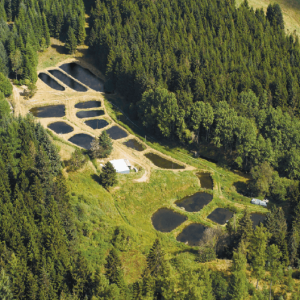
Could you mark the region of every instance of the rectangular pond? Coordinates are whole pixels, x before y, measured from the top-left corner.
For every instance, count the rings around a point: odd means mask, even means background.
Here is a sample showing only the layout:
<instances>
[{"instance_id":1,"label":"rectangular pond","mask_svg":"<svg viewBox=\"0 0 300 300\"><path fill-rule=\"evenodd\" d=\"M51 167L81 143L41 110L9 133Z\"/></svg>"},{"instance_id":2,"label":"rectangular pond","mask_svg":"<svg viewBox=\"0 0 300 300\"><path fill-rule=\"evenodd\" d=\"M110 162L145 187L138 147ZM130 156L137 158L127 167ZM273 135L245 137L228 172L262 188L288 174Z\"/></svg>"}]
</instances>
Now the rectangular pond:
<instances>
[{"instance_id":1,"label":"rectangular pond","mask_svg":"<svg viewBox=\"0 0 300 300\"><path fill-rule=\"evenodd\" d=\"M191 212L196 212L200 211L203 207L212 201L213 197L212 195L207 193L202 192L198 192L190 196L188 196L180 200L175 203L178 207L182 207L185 208L186 211Z\"/></svg>"},{"instance_id":2,"label":"rectangular pond","mask_svg":"<svg viewBox=\"0 0 300 300\"><path fill-rule=\"evenodd\" d=\"M50 106L36 107L32 108L28 111L33 114L33 116L40 118L60 117L66 116L65 115L65 105L48 105Z\"/></svg>"},{"instance_id":3,"label":"rectangular pond","mask_svg":"<svg viewBox=\"0 0 300 300\"><path fill-rule=\"evenodd\" d=\"M76 79L92 89L99 92L104 92L104 83L100 79L87 69L86 69L75 63L67 63L69 64L64 64L60 66L61 69Z\"/></svg>"},{"instance_id":4,"label":"rectangular pond","mask_svg":"<svg viewBox=\"0 0 300 300\"><path fill-rule=\"evenodd\" d=\"M162 232L169 232L176 228L177 227L187 219L187 217L166 208L161 208L152 215L152 223L155 229Z\"/></svg>"},{"instance_id":5,"label":"rectangular pond","mask_svg":"<svg viewBox=\"0 0 300 300\"><path fill-rule=\"evenodd\" d=\"M207 227L206 227L201 224L194 223L189 225L185 228L183 230L177 237L176 240L180 242L187 243L188 243L189 246L198 246L201 239L202 239L204 232L205 231Z\"/></svg>"},{"instance_id":6,"label":"rectangular pond","mask_svg":"<svg viewBox=\"0 0 300 300\"><path fill-rule=\"evenodd\" d=\"M66 134L71 132L74 131L74 128L66 123L64 122L56 122L49 124L47 127L49 128L58 134Z\"/></svg>"},{"instance_id":7,"label":"rectangular pond","mask_svg":"<svg viewBox=\"0 0 300 300\"><path fill-rule=\"evenodd\" d=\"M101 107L101 101L91 100L92 101L80 102L75 105L75 108L83 109L87 109L92 108Z\"/></svg>"},{"instance_id":8,"label":"rectangular pond","mask_svg":"<svg viewBox=\"0 0 300 300\"><path fill-rule=\"evenodd\" d=\"M77 117L80 118L88 118L95 117L99 116L104 115L104 111L102 110L91 110L89 111L78 111L76 114Z\"/></svg>"},{"instance_id":9,"label":"rectangular pond","mask_svg":"<svg viewBox=\"0 0 300 300\"><path fill-rule=\"evenodd\" d=\"M39 73L38 77L47 85L53 89L61 91L64 91L65 89L66 88L61 85L55 80L47 74L45 73Z\"/></svg>"},{"instance_id":10,"label":"rectangular pond","mask_svg":"<svg viewBox=\"0 0 300 300\"><path fill-rule=\"evenodd\" d=\"M212 190L213 188L213 181L211 177L210 173L202 172L200 172L196 174L200 181L201 188L210 189Z\"/></svg>"},{"instance_id":11,"label":"rectangular pond","mask_svg":"<svg viewBox=\"0 0 300 300\"><path fill-rule=\"evenodd\" d=\"M91 147L91 143L94 139L95 138L91 136L86 134L80 133L82 134L77 134L68 139L70 140L69 141L76 145L81 147L87 150L89 150Z\"/></svg>"},{"instance_id":12,"label":"rectangular pond","mask_svg":"<svg viewBox=\"0 0 300 300\"><path fill-rule=\"evenodd\" d=\"M115 140L127 137L128 135L126 131L117 126L112 126L112 127L107 130L106 130L111 139Z\"/></svg>"},{"instance_id":13,"label":"rectangular pond","mask_svg":"<svg viewBox=\"0 0 300 300\"><path fill-rule=\"evenodd\" d=\"M142 151L146 149L146 148L143 144L139 143L136 139L131 139L129 140L125 142L124 141L124 145L137 151Z\"/></svg>"},{"instance_id":14,"label":"rectangular pond","mask_svg":"<svg viewBox=\"0 0 300 300\"><path fill-rule=\"evenodd\" d=\"M218 224L223 225L231 218L232 218L233 214L230 210L222 208L218 208L214 210L207 218Z\"/></svg>"},{"instance_id":15,"label":"rectangular pond","mask_svg":"<svg viewBox=\"0 0 300 300\"><path fill-rule=\"evenodd\" d=\"M145 156L155 165L161 168L168 169L184 169L185 167L174 162L166 159L154 153L153 153L149 152L151 153L146 153Z\"/></svg>"},{"instance_id":16,"label":"rectangular pond","mask_svg":"<svg viewBox=\"0 0 300 300\"><path fill-rule=\"evenodd\" d=\"M87 88L77 82L70 77L61 72L62 71L56 70L48 70L48 72L65 84L72 89L79 92L86 92L87 90Z\"/></svg>"}]
</instances>

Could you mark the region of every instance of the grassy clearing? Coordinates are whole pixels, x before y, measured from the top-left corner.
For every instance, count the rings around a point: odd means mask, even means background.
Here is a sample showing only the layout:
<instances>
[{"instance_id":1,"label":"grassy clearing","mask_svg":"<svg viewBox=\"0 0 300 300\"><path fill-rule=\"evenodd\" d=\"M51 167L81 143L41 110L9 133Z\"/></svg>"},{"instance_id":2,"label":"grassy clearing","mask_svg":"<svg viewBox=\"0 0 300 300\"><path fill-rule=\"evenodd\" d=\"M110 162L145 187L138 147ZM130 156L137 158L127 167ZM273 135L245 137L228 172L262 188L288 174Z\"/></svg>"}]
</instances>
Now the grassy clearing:
<instances>
[{"instance_id":1,"label":"grassy clearing","mask_svg":"<svg viewBox=\"0 0 300 300\"><path fill-rule=\"evenodd\" d=\"M300 2L297 0L279 0L275 1L265 0L248 0L249 6L252 6L254 9L259 8L263 8L265 12L267 8L267 6L271 3L278 3L281 7L283 14L285 25L286 32L290 34L295 32L299 37L300 33ZM239 6L243 1L244 0L236 0L236 5Z\"/></svg>"}]
</instances>

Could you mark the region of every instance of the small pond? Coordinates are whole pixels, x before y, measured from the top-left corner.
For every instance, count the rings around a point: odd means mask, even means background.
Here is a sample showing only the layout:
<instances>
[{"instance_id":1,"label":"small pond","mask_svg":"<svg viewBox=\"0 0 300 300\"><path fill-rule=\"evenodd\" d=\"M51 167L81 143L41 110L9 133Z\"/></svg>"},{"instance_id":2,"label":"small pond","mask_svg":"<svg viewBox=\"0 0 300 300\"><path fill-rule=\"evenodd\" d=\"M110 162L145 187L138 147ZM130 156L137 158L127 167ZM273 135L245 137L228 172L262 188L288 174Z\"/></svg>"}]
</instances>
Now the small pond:
<instances>
[{"instance_id":1,"label":"small pond","mask_svg":"<svg viewBox=\"0 0 300 300\"><path fill-rule=\"evenodd\" d=\"M209 189L213 189L213 181L211 177L210 173L209 173L201 172L203 173L198 173L196 174L200 181L201 187L202 188Z\"/></svg>"},{"instance_id":2,"label":"small pond","mask_svg":"<svg viewBox=\"0 0 300 300\"><path fill-rule=\"evenodd\" d=\"M80 92L86 92L87 90L88 89L71 78L60 71L58 70L48 70L48 72L65 84L72 89L77 91Z\"/></svg>"},{"instance_id":3,"label":"small pond","mask_svg":"<svg viewBox=\"0 0 300 300\"><path fill-rule=\"evenodd\" d=\"M111 139L115 140L123 138L128 136L127 132L120 128L121 127L115 126L113 126L107 130L107 132Z\"/></svg>"},{"instance_id":4,"label":"small pond","mask_svg":"<svg viewBox=\"0 0 300 300\"><path fill-rule=\"evenodd\" d=\"M56 90L62 91L66 90L64 89L66 88L61 85L55 80L47 74L45 73L39 73L38 77L46 84L52 88Z\"/></svg>"},{"instance_id":5,"label":"small pond","mask_svg":"<svg viewBox=\"0 0 300 300\"><path fill-rule=\"evenodd\" d=\"M89 120L84 122L85 124L93 129L100 129L105 127L110 124L105 120L103 119L92 119L94 120Z\"/></svg>"},{"instance_id":6,"label":"small pond","mask_svg":"<svg viewBox=\"0 0 300 300\"><path fill-rule=\"evenodd\" d=\"M68 140L71 142L76 145L88 150L90 149L91 145L90 145L94 138L94 137L91 136L86 134L77 134L73 136Z\"/></svg>"},{"instance_id":7,"label":"small pond","mask_svg":"<svg viewBox=\"0 0 300 300\"><path fill-rule=\"evenodd\" d=\"M78 111L76 114L77 117L80 118L88 118L95 117L99 116L104 115L104 111L102 110L91 110L89 111Z\"/></svg>"},{"instance_id":8,"label":"small pond","mask_svg":"<svg viewBox=\"0 0 300 300\"><path fill-rule=\"evenodd\" d=\"M49 124L47 127L49 128L58 134L66 134L72 132L74 130L73 127L64 122L56 122Z\"/></svg>"},{"instance_id":9,"label":"small pond","mask_svg":"<svg viewBox=\"0 0 300 300\"><path fill-rule=\"evenodd\" d=\"M101 107L101 101L91 100L93 101L81 102L77 103L75 106L75 108L83 109L87 109L92 108Z\"/></svg>"},{"instance_id":10,"label":"small pond","mask_svg":"<svg viewBox=\"0 0 300 300\"><path fill-rule=\"evenodd\" d=\"M169 209L165 208L161 208L152 215L152 222L155 229L162 232L170 232L184 222L184 221L188 218L184 216Z\"/></svg>"},{"instance_id":11,"label":"small pond","mask_svg":"<svg viewBox=\"0 0 300 300\"><path fill-rule=\"evenodd\" d=\"M190 196L188 196L176 202L175 204L180 207L184 207L186 211L191 212L196 212L200 211L203 207L212 201L213 197L213 196L207 193L199 192L196 193Z\"/></svg>"},{"instance_id":12,"label":"small pond","mask_svg":"<svg viewBox=\"0 0 300 300\"><path fill-rule=\"evenodd\" d=\"M173 161L168 160L156 154L152 153L146 153L145 155L148 159L152 161L153 164L161 168L168 169L184 169L185 167L173 162Z\"/></svg>"},{"instance_id":13,"label":"small pond","mask_svg":"<svg viewBox=\"0 0 300 300\"><path fill-rule=\"evenodd\" d=\"M222 208L218 208L214 210L207 218L211 220L216 223L223 225L233 216L233 214L230 210Z\"/></svg>"},{"instance_id":14,"label":"small pond","mask_svg":"<svg viewBox=\"0 0 300 300\"><path fill-rule=\"evenodd\" d=\"M76 79L92 89L93 89L99 92L104 92L104 84L100 79L87 69L86 69L75 63L71 63L67 64L64 64L60 66L61 69Z\"/></svg>"},{"instance_id":15,"label":"small pond","mask_svg":"<svg viewBox=\"0 0 300 300\"><path fill-rule=\"evenodd\" d=\"M146 148L143 144L139 143L136 139L131 139L127 141L123 144L126 145L128 147L133 149L137 151L142 151L146 149Z\"/></svg>"},{"instance_id":16,"label":"small pond","mask_svg":"<svg viewBox=\"0 0 300 300\"><path fill-rule=\"evenodd\" d=\"M203 235L204 232L207 227L203 226L202 224L198 224L194 223L189 225L176 237L177 241L185 243L188 242L188 245L191 246L198 246L201 239L202 239Z\"/></svg>"},{"instance_id":17,"label":"small pond","mask_svg":"<svg viewBox=\"0 0 300 300\"><path fill-rule=\"evenodd\" d=\"M65 116L65 105L48 105L50 106L36 107L30 109L30 113L32 113L34 117L44 118L57 117L61 117Z\"/></svg>"},{"instance_id":18,"label":"small pond","mask_svg":"<svg viewBox=\"0 0 300 300\"><path fill-rule=\"evenodd\" d=\"M253 212L250 216L251 219L253 223L253 228L255 228L259 223L264 221L266 217L266 216L260 214L254 213Z\"/></svg>"}]
</instances>

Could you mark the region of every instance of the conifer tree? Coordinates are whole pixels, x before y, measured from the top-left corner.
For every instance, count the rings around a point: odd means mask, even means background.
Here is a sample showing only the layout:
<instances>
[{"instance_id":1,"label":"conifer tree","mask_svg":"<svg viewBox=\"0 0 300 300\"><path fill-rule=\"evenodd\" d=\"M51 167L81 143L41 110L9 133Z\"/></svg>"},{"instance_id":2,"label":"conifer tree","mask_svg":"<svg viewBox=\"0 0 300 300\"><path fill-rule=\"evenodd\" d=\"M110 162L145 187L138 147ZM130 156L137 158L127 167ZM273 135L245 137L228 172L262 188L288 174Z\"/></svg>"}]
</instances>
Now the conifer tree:
<instances>
[{"instance_id":1,"label":"conifer tree","mask_svg":"<svg viewBox=\"0 0 300 300\"><path fill-rule=\"evenodd\" d=\"M0 92L1 92L6 96L4 97L9 97L12 93L12 86L9 80L4 74L0 72Z\"/></svg>"},{"instance_id":2,"label":"conifer tree","mask_svg":"<svg viewBox=\"0 0 300 300\"><path fill-rule=\"evenodd\" d=\"M117 183L116 172L116 171L113 166L110 162L107 162L105 166L102 169L102 171L100 175L100 183L103 187L107 189L107 188L116 184Z\"/></svg>"},{"instance_id":3,"label":"conifer tree","mask_svg":"<svg viewBox=\"0 0 300 300\"><path fill-rule=\"evenodd\" d=\"M70 54L74 54L76 50L77 44L76 35L75 37L74 31L70 25L69 28L67 32L66 42L65 43L65 47L68 53Z\"/></svg>"},{"instance_id":4,"label":"conifer tree","mask_svg":"<svg viewBox=\"0 0 300 300\"><path fill-rule=\"evenodd\" d=\"M99 141L100 151L101 154L100 155L101 158L105 158L109 156L111 153L113 149L113 146L111 138L109 136L105 130L104 130L99 137Z\"/></svg>"}]
</instances>

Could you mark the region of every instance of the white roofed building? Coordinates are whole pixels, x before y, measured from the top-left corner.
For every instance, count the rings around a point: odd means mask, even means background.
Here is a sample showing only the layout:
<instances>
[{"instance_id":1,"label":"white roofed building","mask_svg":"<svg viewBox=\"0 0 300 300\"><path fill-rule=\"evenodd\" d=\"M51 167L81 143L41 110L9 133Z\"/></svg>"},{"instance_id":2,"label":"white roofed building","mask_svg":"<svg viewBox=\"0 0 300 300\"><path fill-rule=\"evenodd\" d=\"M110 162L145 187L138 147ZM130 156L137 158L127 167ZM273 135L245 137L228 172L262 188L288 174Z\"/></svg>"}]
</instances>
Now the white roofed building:
<instances>
[{"instance_id":1,"label":"white roofed building","mask_svg":"<svg viewBox=\"0 0 300 300\"><path fill-rule=\"evenodd\" d=\"M117 159L119 160L114 160L110 161L110 162L113 166L117 173L125 174L129 174L130 172L130 167L129 169L127 162L126 164L126 160L122 159Z\"/></svg>"}]
</instances>

